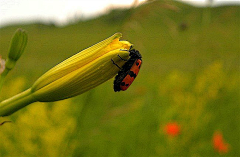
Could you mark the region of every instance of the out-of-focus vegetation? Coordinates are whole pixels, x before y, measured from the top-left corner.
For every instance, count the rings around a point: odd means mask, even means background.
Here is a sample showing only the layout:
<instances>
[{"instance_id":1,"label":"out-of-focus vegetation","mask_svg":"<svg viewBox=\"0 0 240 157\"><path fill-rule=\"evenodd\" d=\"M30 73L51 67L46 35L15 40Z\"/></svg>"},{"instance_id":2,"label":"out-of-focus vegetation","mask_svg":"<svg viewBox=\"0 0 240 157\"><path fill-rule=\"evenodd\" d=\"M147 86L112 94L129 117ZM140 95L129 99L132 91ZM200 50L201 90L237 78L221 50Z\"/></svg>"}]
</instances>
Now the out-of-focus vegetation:
<instances>
[{"instance_id":1,"label":"out-of-focus vegetation","mask_svg":"<svg viewBox=\"0 0 240 157\"><path fill-rule=\"evenodd\" d=\"M143 64L138 77L126 92L113 93L112 85L113 79L78 97L53 103L35 103L28 106L7 118L13 122L0 125L0 156L114 156L216 156L220 154L226 156L239 156L240 141L239 136L240 128L239 124L240 72L239 62L240 58L240 11L239 6L229 6L213 8L196 8L176 2L161 2L155 1L131 10L114 10L108 14L95 19L84 21L62 28L58 28L52 25L33 24L0 28L0 50L2 57L6 58L11 37L16 28L20 27L27 30L29 38L25 53L19 61L16 68L9 75L1 94L1 100L12 96L30 87L37 78L59 62L81 50L119 31L123 33L123 38L133 43L135 48L139 50L143 57ZM212 140L215 131L221 132L227 147L227 151L219 152L214 148ZM178 124L178 134L170 137L165 130L168 123Z\"/></svg>"}]
</instances>

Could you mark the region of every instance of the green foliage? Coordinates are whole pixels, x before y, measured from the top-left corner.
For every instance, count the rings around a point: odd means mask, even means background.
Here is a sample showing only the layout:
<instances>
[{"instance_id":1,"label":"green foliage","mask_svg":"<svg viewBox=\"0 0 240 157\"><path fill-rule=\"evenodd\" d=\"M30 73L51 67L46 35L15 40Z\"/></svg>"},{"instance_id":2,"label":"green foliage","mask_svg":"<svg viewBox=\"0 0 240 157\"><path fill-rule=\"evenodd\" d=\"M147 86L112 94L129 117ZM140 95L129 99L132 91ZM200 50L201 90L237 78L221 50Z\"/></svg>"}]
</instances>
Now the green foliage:
<instances>
[{"instance_id":1,"label":"green foliage","mask_svg":"<svg viewBox=\"0 0 240 157\"><path fill-rule=\"evenodd\" d=\"M19 111L10 117L13 122L0 126L0 156L50 156L216 156L220 154L214 150L212 144L212 137L215 131L222 131L225 141L230 145L229 150L224 156L239 156L239 134L240 130L239 123L240 84L239 53L240 48L239 41L240 10L238 6L211 8L210 13L211 18L209 24L202 21L206 8L196 8L178 3L170 2L152 2L133 10L127 19L121 20L119 25L115 20L113 24L108 24L113 15L107 15L91 20L82 22L62 28L53 27L36 24L20 26L28 31L28 45L24 54L13 71L2 90L1 100L14 95L23 90L29 88L37 78L57 63L85 48L118 31L123 33L123 38L133 43L135 48L139 50L143 57L143 65L137 78L128 90L124 92L114 93L112 87L112 80L78 97L71 99L54 103L35 103ZM12 32L19 26L13 26L0 29L0 51L6 59L8 47ZM178 122L181 127L180 135L174 138L168 137L164 131L164 126L171 121Z\"/></svg>"}]
</instances>

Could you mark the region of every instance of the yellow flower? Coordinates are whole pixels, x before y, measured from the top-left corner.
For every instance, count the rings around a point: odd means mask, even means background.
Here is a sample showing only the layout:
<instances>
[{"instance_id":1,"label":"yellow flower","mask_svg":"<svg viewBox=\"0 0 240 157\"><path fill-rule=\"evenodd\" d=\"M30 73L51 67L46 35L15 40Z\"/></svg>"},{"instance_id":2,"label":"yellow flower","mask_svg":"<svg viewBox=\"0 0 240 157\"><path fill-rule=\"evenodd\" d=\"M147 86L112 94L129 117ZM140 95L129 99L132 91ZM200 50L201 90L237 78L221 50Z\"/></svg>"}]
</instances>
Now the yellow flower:
<instances>
[{"instance_id":1,"label":"yellow flower","mask_svg":"<svg viewBox=\"0 0 240 157\"><path fill-rule=\"evenodd\" d=\"M129 59L129 50L132 44L127 41L119 41L120 36L121 38L121 33L115 33L114 35L84 50L57 65L44 74L34 83L32 87L4 101L0 102L0 116L5 116L9 115L26 106L34 102L40 101L41 102L49 102L61 100L76 96L85 92L103 83L108 80L114 76L118 73L119 69L114 63L121 67L125 64L124 60Z\"/></svg>"},{"instance_id":2,"label":"yellow flower","mask_svg":"<svg viewBox=\"0 0 240 157\"><path fill-rule=\"evenodd\" d=\"M131 45L128 41L119 41L119 38L122 36L121 33L115 33L114 35L86 49L67 59L54 67L47 72L38 79L33 85L31 89L32 96L38 101L44 102L55 101L64 99L72 97L83 93L101 84L110 79L118 73L119 68L114 65L112 61L114 61L119 67L123 66L125 62L123 59L129 59L129 53L128 51Z\"/></svg>"}]
</instances>

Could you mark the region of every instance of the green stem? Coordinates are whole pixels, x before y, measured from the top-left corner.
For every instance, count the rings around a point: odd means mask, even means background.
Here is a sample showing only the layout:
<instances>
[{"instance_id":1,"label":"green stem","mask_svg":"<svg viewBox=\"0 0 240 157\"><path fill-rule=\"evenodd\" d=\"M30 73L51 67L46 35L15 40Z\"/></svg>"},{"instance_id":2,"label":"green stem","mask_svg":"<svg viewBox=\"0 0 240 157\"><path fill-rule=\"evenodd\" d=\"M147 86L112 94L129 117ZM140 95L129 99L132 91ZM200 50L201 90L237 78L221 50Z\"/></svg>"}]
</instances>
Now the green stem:
<instances>
[{"instance_id":1,"label":"green stem","mask_svg":"<svg viewBox=\"0 0 240 157\"><path fill-rule=\"evenodd\" d=\"M28 105L32 103L38 101L32 96L31 89L27 89L29 90L23 91L23 92L8 99L1 102L0 105L0 116L7 116L11 114Z\"/></svg>"},{"instance_id":2,"label":"green stem","mask_svg":"<svg viewBox=\"0 0 240 157\"><path fill-rule=\"evenodd\" d=\"M1 90L5 80L5 78L9 71L8 69L5 69L1 75L0 76L0 92Z\"/></svg>"},{"instance_id":3,"label":"green stem","mask_svg":"<svg viewBox=\"0 0 240 157\"><path fill-rule=\"evenodd\" d=\"M16 61L9 58L8 57L5 64L5 68L3 72L0 76L0 92L1 90L5 80L5 78L10 71L15 67Z\"/></svg>"}]
</instances>

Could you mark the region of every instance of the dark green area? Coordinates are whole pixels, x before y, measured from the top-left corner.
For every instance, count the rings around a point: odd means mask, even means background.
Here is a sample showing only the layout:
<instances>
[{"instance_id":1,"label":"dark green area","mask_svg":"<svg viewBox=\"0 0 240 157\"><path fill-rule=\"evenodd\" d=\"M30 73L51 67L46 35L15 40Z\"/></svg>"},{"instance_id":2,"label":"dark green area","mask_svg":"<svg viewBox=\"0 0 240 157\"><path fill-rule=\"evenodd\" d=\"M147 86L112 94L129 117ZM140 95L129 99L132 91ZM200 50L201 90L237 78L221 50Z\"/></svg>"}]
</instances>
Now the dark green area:
<instances>
[{"instance_id":1,"label":"dark green area","mask_svg":"<svg viewBox=\"0 0 240 157\"><path fill-rule=\"evenodd\" d=\"M28 31L28 43L24 54L20 59L15 68L8 77L7 83L17 76L21 76L27 79L26 89L30 87L36 79L53 66L83 49L110 36L116 32L124 33L122 39L130 41L141 53L143 57L143 64L138 76L130 88L124 92L114 93L112 87L113 79L86 93L73 99L73 105L79 105L79 110L73 110L72 113L78 121L77 127L65 142L70 142L77 139L79 143L74 151L66 154L72 156L171 156L219 156L212 147L211 139L215 131L222 131L225 140L230 146L229 151L225 156L239 156L240 141L239 132L240 76L240 6L225 6L213 8L198 8L175 2L163 2L155 1L130 10L113 10L108 14L91 20L83 21L59 29L53 25L35 24L11 26L0 29L0 52L3 58L6 58L12 34L20 27ZM169 138L164 133L163 129L165 124L174 120L181 125L181 134L175 138ZM69 148L64 148L65 152Z\"/></svg>"}]
</instances>

